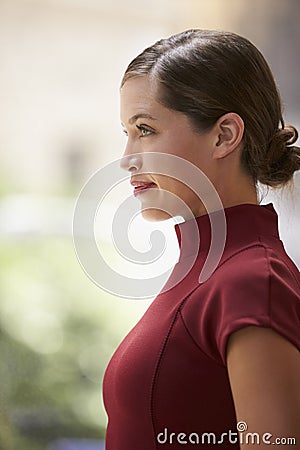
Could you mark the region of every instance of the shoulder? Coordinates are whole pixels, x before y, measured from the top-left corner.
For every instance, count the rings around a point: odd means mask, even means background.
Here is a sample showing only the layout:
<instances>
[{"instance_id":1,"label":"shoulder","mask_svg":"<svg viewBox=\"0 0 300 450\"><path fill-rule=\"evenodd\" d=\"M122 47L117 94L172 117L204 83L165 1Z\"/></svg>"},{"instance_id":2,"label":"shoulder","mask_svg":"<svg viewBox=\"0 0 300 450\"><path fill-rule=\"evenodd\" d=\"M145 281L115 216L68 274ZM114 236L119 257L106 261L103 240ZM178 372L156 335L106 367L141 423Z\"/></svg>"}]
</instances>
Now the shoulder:
<instances>
[{"instance_id":1,"label":"shoulder","mask_svg":"<svg viewBox=\"0 0 300 450\"><path fill-rule=\"evenodd\" d=\"M236 302L240 305L246 306L246 299L251 297L253 307L255 304L255 300L271 312L272 308L277 301L295 301L300 307L300 272L281 246L273 247L262 244L254 244L235 252L222 261L205 288L211 292L211 298L222 298L226 297L227 302Z\"/></svg>"},{"instance_id":2,"label":"shoulder","mask_svg":"<svg viewBox=\"0 0 300 450\"><path fill-rule=\"evenodd\" d=\"M244 248L230 255L224 259L210 278L193 292L186 305L185 315L189 321L194 333L198 333L197 326L201 331L199 337L207 352L220 362L226 365L226 349L229 336L236 331L248 326L255 326L272 328L285 337L300 349L300 280L299 271L286 254L266 245L255 244Z\"/></svg>"},{"instance_id":3,"label":"shoulder","mask_svg":"<svg viewBox=\"0 0 300 450\"><path fill-rule=\"evenodd\" d=\"M285 251L282 245L280 245L281 241L277 241L279 242L277 246L271 246L263 243L256 243L235 251L223 260L213 275L217 281L226 278L233 281L247 282L254 277L259 280L269 280L273 277L279 277L297 289L300 289L300 272L296 266Z\"/></svg>"}]
</instances>

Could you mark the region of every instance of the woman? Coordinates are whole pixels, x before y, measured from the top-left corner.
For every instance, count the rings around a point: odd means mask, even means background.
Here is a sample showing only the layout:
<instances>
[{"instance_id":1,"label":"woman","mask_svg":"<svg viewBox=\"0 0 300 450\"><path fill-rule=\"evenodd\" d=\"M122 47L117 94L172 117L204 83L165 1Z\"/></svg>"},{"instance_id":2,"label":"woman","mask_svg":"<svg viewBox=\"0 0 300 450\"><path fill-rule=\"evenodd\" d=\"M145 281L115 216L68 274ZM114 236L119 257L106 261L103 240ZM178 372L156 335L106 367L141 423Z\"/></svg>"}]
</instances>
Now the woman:
<instances>
[{"instance_id":1,"label":"woman","mask_svg":"<svg viewBox=\"0 0 300 450\"><path fill-rule=\"evenodd\" d=\"M178 272L196 258L192 268L181 282L157 296L142 318L119 346L108 365L104 380L104 400L109 419L106 440L107 450L153 450L159 448L209 448L217 444L227 448L254 449L272 445L300 447L300 273L286 253L278 234L278 217L272 204L258 205L257 181L272 187L281 187L290 182L295 171L300 169L300 149L293 145L297 139L296 128L284 125L280 98L271 72L261 53L248 40L233 33L203 30L189 30L159 41L135 58L128 66L121 84L121 116L124 130L128 137L122 168L131 172L131 182L141 203L144 217L149 220L162 220L181 213L185 221L175 226L181 254L173 272ZM209 216L200 198L183 182L158 172L146 171L144 156L149 152L163 153L183 158L198 167L212 183L222 202L227 224L226 244L219 265L206 282L199 283L199 274L207 256L211 235ZM179 208L170 208L166 201L170 193L180 199L192 212L201 235L200 250L196 247L190 234L192 220Z\"/></svg>"}]
</instances>

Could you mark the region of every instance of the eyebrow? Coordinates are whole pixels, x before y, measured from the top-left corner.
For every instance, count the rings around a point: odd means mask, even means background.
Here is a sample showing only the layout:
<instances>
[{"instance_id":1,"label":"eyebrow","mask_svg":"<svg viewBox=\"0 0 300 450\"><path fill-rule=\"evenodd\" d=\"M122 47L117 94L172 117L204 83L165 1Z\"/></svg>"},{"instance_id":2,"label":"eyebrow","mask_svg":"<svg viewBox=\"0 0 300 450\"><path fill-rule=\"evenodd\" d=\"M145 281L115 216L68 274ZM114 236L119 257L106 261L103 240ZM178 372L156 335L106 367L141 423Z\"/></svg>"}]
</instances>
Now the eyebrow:
<instances>
[{"instance_id":1,"label":"eyebrow","mask_svg":"<svg viewBox=\"0 0 300 450\"><path fill-rule=\"evenodd\" d=\"M152 116L150 114L144 113L139 113L137 114L136 114L129 119L129 124L131 124L135 123L138 119L143 118L153 120L158 120L156 119Z\"/></svg>"}]
</instances>

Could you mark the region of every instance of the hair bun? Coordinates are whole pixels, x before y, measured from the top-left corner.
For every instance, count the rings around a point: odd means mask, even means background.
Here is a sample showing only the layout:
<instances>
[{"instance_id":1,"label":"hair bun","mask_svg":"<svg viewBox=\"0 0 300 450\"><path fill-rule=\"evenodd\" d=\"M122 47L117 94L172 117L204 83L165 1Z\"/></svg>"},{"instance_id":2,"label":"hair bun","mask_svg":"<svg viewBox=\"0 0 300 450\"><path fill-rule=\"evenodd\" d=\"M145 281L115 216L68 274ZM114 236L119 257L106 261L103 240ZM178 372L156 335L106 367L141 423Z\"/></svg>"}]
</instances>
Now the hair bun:
<instances>
[{"instance_id":1,"label":"hair bun","mask_svg":"<svg viewBox=\"0 0 300 450\"><path fill-rule=\"evenodd\" d=\"M283 128L276 131L270 140L266 154L266 158L258 176L258 180L262 183L274 187L281 187L292 179L294 172L300 169L300 148L293 145L298 140L298 131L293 125L288 125Z\"/></svg>"},{"instance_id":2,"label":"hair bun","mask_svg":"<svg viewBox=\"0 0 300 450\"><path fill-rule=\"evenodd\" d=\"M293 126L292 125L288 125L283 128L284 129L280 129L275 133L275 137L278 136L280 140L282 139L286 146L290 146L296 142L298 138L298 133L297 129Z\"/></svg>"}]
</instances>

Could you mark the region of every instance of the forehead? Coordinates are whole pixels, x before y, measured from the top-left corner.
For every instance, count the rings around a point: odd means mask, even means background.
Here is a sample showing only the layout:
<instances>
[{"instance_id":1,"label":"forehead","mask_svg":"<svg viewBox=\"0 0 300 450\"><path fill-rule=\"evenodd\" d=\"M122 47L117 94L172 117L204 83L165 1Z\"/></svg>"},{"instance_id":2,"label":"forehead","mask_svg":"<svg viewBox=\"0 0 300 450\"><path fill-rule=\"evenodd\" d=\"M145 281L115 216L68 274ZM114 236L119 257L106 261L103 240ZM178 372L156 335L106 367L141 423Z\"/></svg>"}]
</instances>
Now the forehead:
<instances>
[{"instance_id":1,"label":"forehead","mask_svg":"<svg viewBox=\"0 0 300 450\"><path fill-rule=\"evenodd\" d=\"M139 113L147 113L153 115L157 115L161 114L162 110L165 109L160 103L158 103L155 97L155 91L153 83L151 83L147 76L140 76L128 79L122 87L120 93L120 113L122 122L125 123L133 116Z\"/></svg>"},{"instance_id":2,"label":"forehead","mask_svg":"<svg viewBox=\"0 0 300 450\"><path fill-rule=\"evenodd\" d=\"M158 90L154 82L151 82L147 76L138 76L127 80L122 87L120 93L120 106L121 124L126 127L133 124L136 121L135 116L142 114L149 116L154 119L157 126L170 128L175 127L178 129L183 128L190 130L192 129L188 117L181 112L170 109L161 104L157 99L156 94Z\"/></svg>"}]
</instances>

